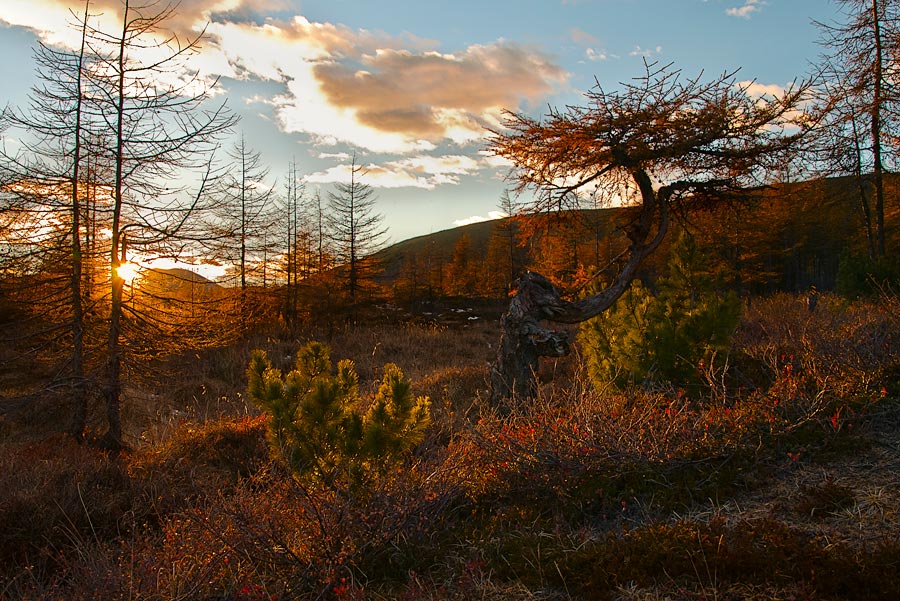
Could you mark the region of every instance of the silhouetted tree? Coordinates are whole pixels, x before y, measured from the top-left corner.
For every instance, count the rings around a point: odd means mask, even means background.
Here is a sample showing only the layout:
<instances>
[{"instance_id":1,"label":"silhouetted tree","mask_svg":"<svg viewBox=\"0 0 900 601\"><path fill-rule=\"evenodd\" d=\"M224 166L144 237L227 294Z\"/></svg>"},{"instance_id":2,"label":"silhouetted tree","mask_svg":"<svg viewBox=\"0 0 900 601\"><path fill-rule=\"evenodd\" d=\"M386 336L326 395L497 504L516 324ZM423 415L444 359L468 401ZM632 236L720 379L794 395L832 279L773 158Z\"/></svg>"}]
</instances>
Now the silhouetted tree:
<instances>
[{"instance_id":1,"label":"silhouetted tree","mask_svg":"<svg viewBox=\"0 0 900 601\"><path fill-rule=\"evenodd\" d=\"M265 280L267 255L274 248L276 217L274 202L275 185L267 182L269 170L261 162L260 154L247 147L245 138L242 134L227 154L232 161L222 177L222 190L213 213L220 234L216 239L214 254L217 260L231 266L231 274L237 281L240 295L239 302L240 322L246 326L253 310L248 301L248 279L257 284Z\"/></svg>"},{"instance_id":2,"label":"silhouetted tree","mask_svg":"<svg viewBox=\"0 0 900 601\"><path fill-rule=\"evenodd\" d=\"M285 224L283 254L283 270L286 278L283 313L287 322L292 328L298 317L300 271L299 266L300 228L302 224L301 213L301 203L304 191L303 183L297 175L296 161L292 160L288 167L288 173L285 181L282 212L283 216L282 222Z\"/></svg>"},{"instance_id":3,"label":"silhouetted tree","mask_svg":"<svg viewBox=\"0 0 900 601\"><path fill-rule=\"evenodd\" d=\"M542 120L507 112L504 131L494 131L489 145L494 154L510 160L516 166L511 175L519 190L531 189L536 193L531 211L559 210L578 206L581 197L598 185L613 189L630 208L631 221L625 227L630 243L617 274L603 290L574 302L564 300L548 279L531 271L518 280L518 288L502 321L503 333L492 374L493 394L499 398L531 396L534 392L534 376L540 356L561 356L569 351L567 333L545 329L539 322L580 323L608 309L626 291L642 261L657 249L669 230L670 214L676 209L707 200L720 200L748 185L760 183L769 169L779 167L798 147L810 122L800 110L808 85L795 86L780 97L755 97L729 73L708 82L682 78L680 72L648 63L644 75L611 92L598 85L587 94L588 106L553 110Z\"/></svg>"},{"instance_id":4,"label":"silhouetted tree","mask_svg":"<svg viewBox=\"0 0 900 601\"><path fill-rule=\"evenodd\" d=\"M32 89L28 110L8 109L2 115L3 128L17 130L22 145L14 155L1 147L3 211L7 218L0 233L6 251L0 261L14 261L18 266L7 265L26 278L18 278L19 293L23 284L39 294L26 294L29 305L44 317L34 332L24 322L15 324L17 337L27 333L56 339L63 328L67 329L71 342L68 369L62 371L68 375L74 404L70 431L78 440L83 437L87 416L84 284L85 264L92 260L85 256L84 233L92 230L84 200L93 187L87 175L84 144L89 138L90 125L85 109L86 87L82 79L91 58L85 50L91 4L86 0L81 20L72 27L81 32L81 43L77 51L69 52L39 43L34 53L39 81ZM48 328L45 319L59 316L61 322ZM37 270L27 269L28 257L36 259ZM64 283L69 291L66 296L59 285Z\"/></svg>"},{"instance_id":5,"label":"silhouetted tree","mask_svg":"<svg viewBox=\"0 0 900 601\"><path fill-rule=\"evenodd\" d=\"M268 234L272 232L275 219L273 204L275 185L267 182L269 169L262 164L260 154L247 146L245 138L242 134L228 154L233 162L224 176L223 198L216 214L233 236L226 236L225 259L233 265L241 290L246 290L249 276L253 275L267 248Z\"/></svg>"},{"instance_id":6,"label":"silhouetted tree","mask_svg":"<svg viewBox=\"0 0 900 601\"><path fill-rule=\"evenodd\" d=\"M328 231L338 265L342 271L343 287L350 302L356 302L367 287L376 268L372 255L382 244L387 230L381 227L382 215L374 212L375 197L373 188L361 181L366 172L362 166L357 164L355 155L351 162L349 173L350 181L336 184L334 191L328 194L329 202Z\"/></svg>"},{"instance_id":7,"label":"silhouetted tree","mask_svg":"<svg viewBox=\"0 0 900 601\"><path fill-rule=\"evenodd\" d=\"M887 142L897 138L900 115L900 71L895 64L900 52L900 3L895 0L835 0L843 15L843 20L831 24L817 23L821 32L821 43L827 53L822 58L823 90L828 92L832 106L827 131L830 135L828 162L833 170L852 175L857 179L858 196L867 228L871 231L874 216L874 244L871 249L879 258L885 256L884 207L884 175L886 164L894 158L894 148ZM868 194L862 175L871 172L874 197L874 215L870 213Z\"/></svg>"},{"instance_id":8,"label":"silhouetted tree","mask_svg":"<svg viewBox=\"0 0 900 601\"><path fill-rule=\"evenodd\" d=\"M100 121L109 133L108 142L98 149L113 170L109 249L111 284L108 338L107 411L108 430L104 439L111 448L122 445L120 402L122 383L122 360L125 349L121 342L124 310L123 295L125 281L120 271L130 252L177 247L208 234L194 229L192 219L202 204L212 177L212 156L220 136L229 131L237 121L223 103L211 105L209 90L216 82L207 82L188 67L188 60L198 51L203 32L184 40L166 34L165 23L176 14L177 4L162 4L155 0L139 3L121 0L121 30L114 32L89 28L88 44L101 65L89 75L93 93L90 103L93 118ZM185 181L186 171L200 170L199 183L194 193L174 182Z\"/></svg>"}]
</instances>

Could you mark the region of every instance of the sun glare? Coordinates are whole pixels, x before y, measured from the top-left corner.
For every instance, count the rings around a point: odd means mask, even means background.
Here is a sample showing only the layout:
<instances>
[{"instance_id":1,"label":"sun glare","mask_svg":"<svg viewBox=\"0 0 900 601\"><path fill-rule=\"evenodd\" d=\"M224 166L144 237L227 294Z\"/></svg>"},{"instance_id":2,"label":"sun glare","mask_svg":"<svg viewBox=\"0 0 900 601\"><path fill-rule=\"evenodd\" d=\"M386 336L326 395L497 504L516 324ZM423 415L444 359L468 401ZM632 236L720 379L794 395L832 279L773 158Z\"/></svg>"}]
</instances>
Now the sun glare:
<instances>
[{"instance_id":1,"label":"sun glare","mask_svg":"<svg viewBox=\"0 0 900 601\"><path fill-rule=\"evenodd\" d=\"M140 275L140 267L136 264L127 262L118 266L116 269L118 276L128 283L130 283Z\"/></svg>"}]
</instances>

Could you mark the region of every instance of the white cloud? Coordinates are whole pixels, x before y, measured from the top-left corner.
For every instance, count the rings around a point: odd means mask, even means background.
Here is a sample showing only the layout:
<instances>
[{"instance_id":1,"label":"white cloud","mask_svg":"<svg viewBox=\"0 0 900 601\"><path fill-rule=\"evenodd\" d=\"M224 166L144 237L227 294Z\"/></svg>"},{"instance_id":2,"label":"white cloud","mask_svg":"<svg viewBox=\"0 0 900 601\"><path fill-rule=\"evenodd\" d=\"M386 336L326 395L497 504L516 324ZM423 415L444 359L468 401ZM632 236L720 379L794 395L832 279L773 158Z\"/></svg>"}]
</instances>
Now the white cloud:
<instances>
[{"instance_id":1,"label":"white cloud","mask_svg":"<svg viewBox=\"0 0 900 601\"><path fill-rule=\"evenodd\" d=\"M735 84L738 88L742 90L750 97L756 99L760 105L780 99L793 88L793 84L783 86L776 84L764 84L750 80L745 80ZM765 128L775 131L784 127L793 131L797 127L797 123L804 120L804 114L802 108L807 102L800 102L800 108L790 110L785 113L780 123L774 123Z\"/></svg>"},{"instance_id":2,"label":"white cloud","mask_svg":"<svg viewBox=\"0 0 900 601\"><path fill-rule=\"evenodd\" d=\"M487 217L476 215L454 221L453 225L458 227L493 220L502 219L509 216L507 214L501 211L490 211Z\"/></svg>"},{"instance_id":3,"label":"white cloud","mask_svg":"<svg viewBox=\"0 0 900 601\"><path fill-rule=\"evenodd\" d=\"M596 48L600 44L600 40L595 36L577 27L572 27L569 32L572 41L577 45L584 48L584 53L587 60L592 61L605 61L611 58L619 58L610 54L605 50Z\"/></svg>"},{"instance_id":4,"label":"white cloud","mask_svg":"<svg viewBox=\"0 0 900 601\"><path fill-rule=\"evenodd\" d=\"M448 141L461 145L484 140L487 127L498 125L502 108L517 108L522 101L537 102L568 78L566 72L538 52L500 40L490 45L474 45L455 53L439 53L426 48L428 42L408 37L390 38L326 23L314 23L299 15L289 22L259 24L213 22L209 31L239 77L254 77L284 83L286 91L272 100L280 126L287 133L307 133L319 144L347 143L376 152L410 154L433 150L439 142Z\"/></svg>"},{"instance_id":5,"label":"white cloud","mask_svg":"<svg viewBox=\"0 0 900 601\"><path fill-rule=\"evenodd\" d=\"M460 155L431 156L423 155L380 164L370 164L366 166L360 181L375 188L397 188L410 187L431 190L440 185L458 185L461 177L476 172L480 167L478 161L469 157ZM319 184L348 182L350 178L350 165L343 164L307 176L306 181Z\"/></svg>"},{"instance_id":6,"label":"white cloud","mask_svg":"<svg viewBox=\"0 0 900 601\"><path fill-rule=\"evenodd\" d=\"M604 61L608 60L612 57L604 51L598 51L593 48L585 48L585 55L588 60L593 61Z\"/></svg>"},{"instance_id":7,"label":"white cloud","mask_svg":"<svg viewBox=\"0 0 900 601\"><path fill-rule=\"evenodd\" d=\"M746 19L750 19L753 14L762 10L762 6L766 4L766 0L746 0L742 6L729 8L725 11L727 15Z\"/></svg>"},{"instance_id":8,"label":"white cloud","mask_svg":"<svg viewBox=\"0 0 900 601\"><path fill-rule=\"evenodd\" d=\"M31 29L41 41L50 46L73 50L79 48L81 43L80 29L85 7L84 0L32 0L28 2L4 2L0 8L0 24ZM139 41L130 48L130 59L150 64L169 59L178 52L185 42L195 40L211 13L220 10L230 10L242 0L186 0L163 21L160 30L143 33ZM189 57L190 65L180 65L187 56L168 62L165 68L155 70L150 73L160 87L180 89L187 94L218 94L221 90L208 88L216 75L232 75L230 66L212 49L204 47L203 51ZM90 4L89 26L95 30L108 33L113 37L103 43L109 44L120 33L123 3L119 0L93 0ZM130 16L157 17L164 13L165 3L151 3L132 3Z\"/></svg>"},{"instance_id":9,"label":"white cloud","mask_svg":"<svg viewBox=\"0 0 900 601\"><path fill-rule=\"evenodd\" d=\"M351 155L345 152L333 153L318 153L317 158L322 159L332 159L340 161L345 161L351 159Z\"/></svg>"},{"instance_id":10,"label":"white cloud","mask_svg":"<svg viewBox=\"0 0 900 601\"><path fill-rule=\"evenodd\" d=\"M762 84L758 82L750 80L746 80L737 83L738 87L746 91L749 96L762 98L763 97L780 97L784 95L786 87L775 84Z\"/></svg>"},{"instance_id":11,"label":"white cloud","mask_svg":"<svg viewBox=\"0 0 900 601\"><path fill-rule=\"evenodd\" d=\"M542 98L568 77L566 73L539 53L502 41L487 45L474 45L454 54L440 54L436 52L412 52L406 49L380 48L373 53L360 55L356 61L339 60L321 61L314 66L313 71L319 93L330 106L339 108L358 128L389 136L400 136L409 150L418 151L447 139L460 145L484 139L487 125L496 125L503 108L516 108L523 100L533 102ZM298 103L295 110L302 112L307 111L307 105ZM355 138L338 136L341 141L356 142Z\"/></svg>"},{"instance_id":12,"label":"white cloud","mask_svg":"<svg viewBox=\"0 0 900 601\"><path fill-rule=\"evenodd\" d=\"M252 18L261 7L288 7L282 0L182 0L170 25L183 37L208 25L201 54L191 57L191 65L204 75L266 80L284 84L283 92L268 101L273 106L279 127L287 133L304 133L320 144L346 143L377 152L412 154L430 151L446 141L460 145L482 142L488 127L498 125L502 109L518 110L523 103L538 104L567 81L568 73L538 50L499 39L493 43L472 45L447 54L434 51L438 43L408 35L392 36L325 22L312 22L300 14L288 20L268 19L262 24ZM46 43L75 46L78 34L66 25L71 10L83 9L83 0L33 0L29 2L7 2L0 9L0 22L34 29ZM91 5L110 25L116 21L121 0L94 0Z\"/></svg>"},{"instance_id":13,"label":"white cloud","mask_svg":"<svg viewBox=\"0 0 900 601\"><path fill-rule=\"evenodd\" d=\"M647 58L651 58L652 56L660 54L663 51L662 46L657 45L654 49L646 49L639 46L635 46L635 49L630 52L628 56L641 56Z\"/></svg>"}]
</instances>

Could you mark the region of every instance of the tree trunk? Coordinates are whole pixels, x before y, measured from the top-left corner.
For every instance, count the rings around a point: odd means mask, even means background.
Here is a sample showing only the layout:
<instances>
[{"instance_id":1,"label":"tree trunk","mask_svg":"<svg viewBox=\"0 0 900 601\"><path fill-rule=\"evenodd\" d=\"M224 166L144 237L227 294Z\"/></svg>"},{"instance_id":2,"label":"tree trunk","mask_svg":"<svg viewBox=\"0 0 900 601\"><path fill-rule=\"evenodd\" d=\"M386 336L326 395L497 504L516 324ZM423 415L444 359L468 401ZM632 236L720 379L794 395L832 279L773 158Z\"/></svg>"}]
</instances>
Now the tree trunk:
<instances>
[{"instance_id":1,"label":"tree trunk","mask_svg":"<svg viewBox=\"0 0 900 601\"><path fill-rule=\"evenodd\" d=\"M536 377L540 356L559 357L569 354L570 346L567 332L545 329L539 323L551 314L552 308L563 302L554 286L544 277L534 272L527 272L516 282L517 290L510 303L508 310L501 318L502 333L497 358L492 370L492 396L499 399L532 397L536 391Z\"/></svg>"},{"instance_id":2,"label":"tree trunk","mask_svg":"<svg viewBox=\"0 0 900 601\"><path fill-rule=\"evenodd\" d=\"M884 97L883 46L879 5L877 0L872 0L872 12L875 48L875 63L873 67L873 86L874 96L872 104L871 123L873 162L873 170L875 190L876 234L876 251L879 257L886 257L885 240L883 169L882 150L882 106L885 101Z\"/></svg>"},{"instance_id":3,"label":"tree trunk","mask_svg":"<svg viewBox=\"0 0 900 601\"><path fill-rule=\"evenodd\" d=\"M122 448L121 405L121 333L122 301L124 282L117 270L124 261L124 253L125 242L121 226L124 180L124 152L125 78L125 53L129 22L129 5L127 0L124 4L123 28L118 47L118 64L115 112L116 121L115 176L113 195L113 210L110 249L110 273L111 289L110 320L108 336L108 365L106 399L106 406L108 429L104 437L103 445L114 450Z\"/></svg>"},{"instance_id":4,"label":"tree trunk","mask_svg":"<svg viewBox=\"0 0 900 601\"><path fill-rule=\"evenodd\" d=\"M117 274L113 276L111 299L111 307L108 349L108 379L106 395L106 406L108 429L102 442L103 446L115 450L122 448L121 401L121 344L120 339L123 289L125 281ZM114 272L118 265L113 268Z\"/></svg>"},{"instance_id":5,"label":"tree trunk","mask_svg":"<svg viewBox=\"0 0 900 601\"><path fill-rule=\"evenodd\" d=\"M85 384L84 359L84 342L85 322L82 285L84 261L82 249L81 219L80 182L83 95L82 86L82 74L85 51L90 2L86 0L85 5L84 17L81 29L82 38L78 59L76 81L76 89L78 96L75 109L76 114L71 185L72 203L72 266L70 290L73 316L72 330L73 338L72 372L73 380L73 399L75 403L70 431L77 441L83 440L87 419L87 394Z\"/></svg>"},{"instance_id":6,"label":"tree trunk","mask_svg":"<svg viewBox=\"0 0 900 601\"><path fill-rule=\"evenodd\" d=\"M564 300L550 281L538 273L526 272L516 283L517 288L507 311L501 318L502 333L496 360L491 370L492 400L497 401L532 398L537 390L536 375L541 357L562 357L570 351L570 344L567 332L541 327L541 321L570 324L583 322L605 312L628 289L642 261L658 247L668 231L668 215L665 204L672 190L665 187L654 193L649 177L637 170L633 175L641 190L643 201L640 214L628 234L632 242L627 252L625 264L612 283L603 291L574 302Z\"/></svg>"}]
</instances>

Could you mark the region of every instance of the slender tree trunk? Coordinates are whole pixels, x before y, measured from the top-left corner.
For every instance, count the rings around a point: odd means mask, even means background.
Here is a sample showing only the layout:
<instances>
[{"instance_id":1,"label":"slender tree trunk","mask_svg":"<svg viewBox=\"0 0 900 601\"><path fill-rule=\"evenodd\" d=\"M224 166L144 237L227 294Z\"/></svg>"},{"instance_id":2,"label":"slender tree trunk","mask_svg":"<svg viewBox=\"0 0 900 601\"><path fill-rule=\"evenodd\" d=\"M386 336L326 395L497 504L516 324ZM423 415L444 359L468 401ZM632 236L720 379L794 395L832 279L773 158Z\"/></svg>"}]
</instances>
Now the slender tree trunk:
<instances>
[{"instance_id":1,"label":"slender tree trunk","mask_svg":"<svg viewBox=\"0 0 900 601\"><path fill-rule=\"evenodd\" d=\"M87 399L84 369L84 316L82 283L83 273L83 258L81 232L81 207L79 182L81 178L80 168L82 148L81 144L82 128L82 73L85 50L90 1L86 0L84 18L82 25L82 37L77 66L76 87L78 98L76 102L72 176L71 183L72 205L72 267L70 291L73 314L72 330L73 338L72 372L73 382L73 398L75 405L72 418L71 433L78 441L83 439L87 418Z\"/></svg>"},{"instance_id":2,"label":"slender tree trunk","mask_svg":"<svg viewBox=\"0 0 900 601\"><path fill-rule=\"evenodd\" d=\"M320 195L317 191L316 196L316 207L317 229L317 251L318 255L317 260L317 272L321 273L323 271L325 262L324 255L325 228L324 217L324 212Z\"/></svg>"},{"instance_id":3,"label":"slender tree trunk","mask_svg":"<svg viewBox=\"0 0 900 601\"><path fill-rule=\"evenodd\" d=\"M291 243L292 250L290 254L291 268L293 275L293 286L291 290L290 299L291 304L290 309L292 324L296 324L299 312L299 262L298 258L299 242L299 199L297 195L296 180L294 180L293 189L292 214L290 218L293 222L290 245Z\"/></svg>"},{"instance_id":4,"label":"slender tree trunk","mask_svg":"<svg viewBox=\"0 0 900 601\"><path fill-rule=\"evenodd\" d=\"M118 272L123 260L120 254L124 245L121 226L124 180L124 150L125 82L125 49L128 31L129 5L128 0L123 3L123 27L121 37L119 41L117 87L116 124L116 145L113 216L111 230L110 270L111 278L111 296L108 344L108 365L107 400L106 404L108 427L104 442L106 446L115 449L122 447L121 402L121 340L122 302L124 281Z\"/></svg>"},{"instance_id":5,"label":"slender tree trunk","mask_svg":"<svg viewBox=\"0 0 900 601\"><path fill-rule=\"evenodd\" d=\"M118 275L118 268L123 261L117 257L113 259L111 301L108 352L107 416L108 430L105 436L104 445L112 449L122 448L121 401L121 369L122 365L121 348L121 328L124 279ZM118 247L118 239L114 246Z\"/></svg>"},{"instance_id":6,"label":"slender tree trunk","mask_svg":"<svg viewBox=\"0 0 900 601\"><path fill-rule=\"evenodd\" d=\"M873 145L873 157L874 163L873 170L875 190L876 234L876 250L879 257L886 256L885 241L883 170L882 149L882 134L881 111L884 100L883 89L883 45L879 5L879 0L872 0L872 9L875 49L875 63L873 67L873 80L874 93L871 117L871 122Z\"/></svg>"},{"instance_id":7,"label":"slender tree trunk","mask_svg":"<svg viewBox=\"0 0 900 601\"><path fill-rule=\"evenodd\" d=\"M872 220L871 209L865 187L865 179L862 166L862 149L860 143L860 137L857 125L856 119L852 117L851 122L853 135L854 153L854 176L856 183L859 202L863 217L866 236L868 255L870 259L876 259L875 244L875 238L872 225Z\"/></svg>"},{"instance_id":8,"label":"slender tree trunk","mask_svg":"<svg viewBox=\"0 0 900 601\"><path fill-rule=\"evenodd\" d=\"M349 291L349 297L351 305L355 303L357 288L357 271L358 267L357 248L357 234L355 230L355 220L357 219L355 203L356 178L356 171L351 168L351 190L349 200L349 232L350 230L349 243L350 256L349 265L349 279L348 283Z\"/></svg>"},{"instance_id":9,"label":"slender tree trunk","mask_svg":"<svg viewBox=\"0 0 900 601\"><path fill-rule=\"evenodd\" d=\"M247 189L246 170L247 170L244 140L242 135L240 146L241 174L240 197L241 208L240 217L240 298L239 300L240 322L241 331L246 332L248 325L248 315L246 265L247 243L248 230L247 199L246 195Z\"/></svg>"}]
</instances>

